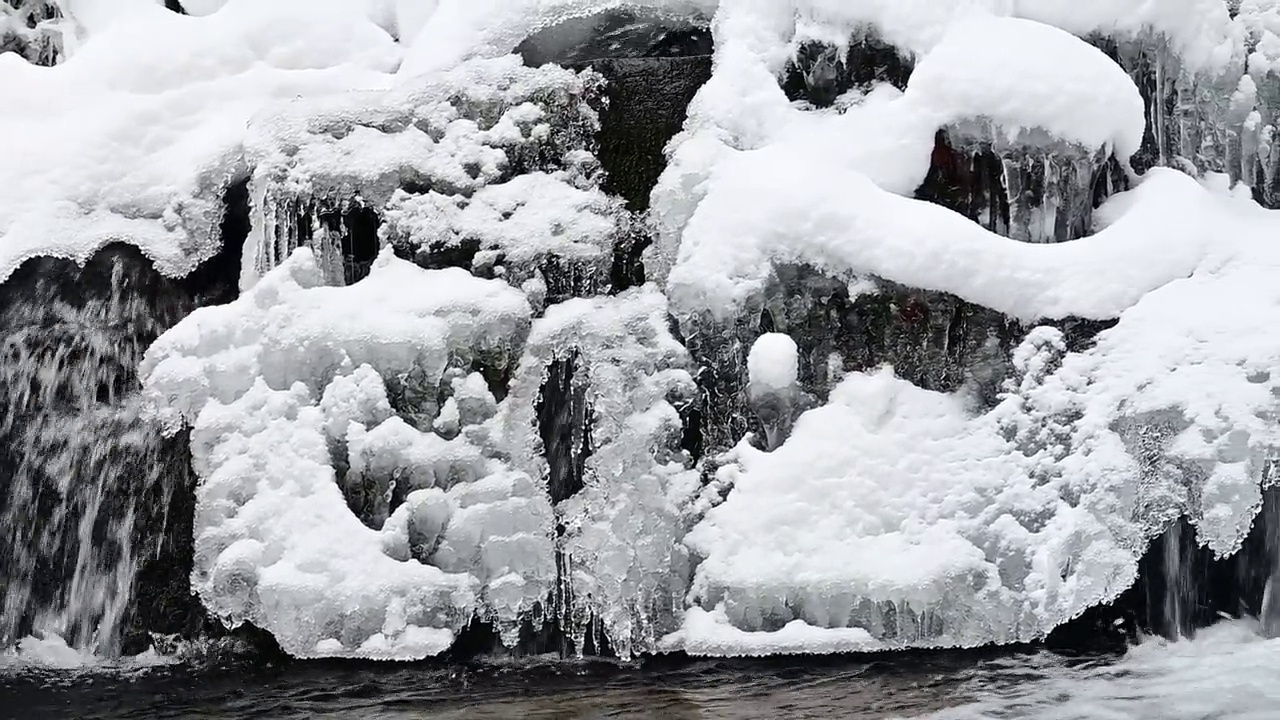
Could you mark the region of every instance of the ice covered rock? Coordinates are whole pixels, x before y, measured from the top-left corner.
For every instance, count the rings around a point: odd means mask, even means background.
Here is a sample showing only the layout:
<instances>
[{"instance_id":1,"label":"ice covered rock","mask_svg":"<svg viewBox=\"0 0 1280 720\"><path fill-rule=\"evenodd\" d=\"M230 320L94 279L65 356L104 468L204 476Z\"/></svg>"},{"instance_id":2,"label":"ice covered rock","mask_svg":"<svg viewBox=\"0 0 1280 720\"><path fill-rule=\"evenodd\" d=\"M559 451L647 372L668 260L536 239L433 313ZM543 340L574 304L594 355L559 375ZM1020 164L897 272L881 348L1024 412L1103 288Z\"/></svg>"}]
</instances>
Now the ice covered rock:
<instances>
[{"instance_id":1,"label":"ice covered rock","mask_svg":"<svg viewBox=\"0 0 1280 720\"><path fill-rule=\"evenodd\" d=\"M57 3L52 0L6 0L0 6L0 53L13 52L35 65L52 66L61 59L62 51L63 16Z\"/></svg>"},{"instance_id":2,"label":"ice covered rock","mask_svg":"<svg viewBox=\"0 0 1280 720\"><path fill-rule=\"evenodd\" d=\"M205 18L176 14L153 2L79 2L64 6L83 38L74 53L53 68L34 67L12 53L0 54L0 83L5 89L5 111L0 120L0 136L25 139L9 148L0 170L0 184L9 189L0 203L0 278L6 277L23 260L40 254L83 261L108 242L123 241L138 247L166 274L180 277L218 252L219 195L228 184L248 173L243 150L250 118L276 101L385 86L401 52L384 31L372 23L355 3L327 2L319 13L313 3L289 0L267 4L238 0Z\"/></svg>"},{"instance_id":3,"label":"ice covered rock","mask_svg":"<svg viewBox=\"0 0 1280 720\"><path fill-rule=\"evenodd\" d=\"M1115 485L1072 497L1059 488L1041 486L1027 473L1028 463L1010 449L991 418L970 416L961 398L923 391L895 378L887 370L874 375L850 374L826 406L801 416L789 441L773 453L739 450L741 473L726 502L711 510L687 538L691 549L700 559L691 593L697 607L723 615L728 626L752 634L778 632L798 620L810 628L830 628L832 637L861 628L868 642L856 648L967 645L1035 639L1093 604L1111 599L1133 581L1143 538L1108 505ZM690 612L681 635L686 646L707 644L716 626L701 627ZM716 648L715 654L755 654L747 643Z\"/></svg>"},{"instance_id":4,"label":"ice covered rock","mask_svg":"<svg viewBox=\"0 0 1280 720\"><path fill-rule=\"evenodd\" d=\"M674 629L684 595L688 561L680 541L685 531L684 507L698 490L698 476L682 446L685 428L681 412L695 400L696 391L684 348L670 334L664 297L651 285L615 297L571 300L549 308L545 316L535 321L525 355L513 379L502 422L515 466L534 477L562 477L573 464L574 492L557 494L556 518L563 531L558 540L562 573L558 599L561 624L581 653L589 633L598 649L602 640L622 658L655 650L658 638Z\"/></svg>"},{"instance_id":5,"label":"ice covered rock","mask_svg":"<svg viewBox=\"0 0 1280 720\"><path fill-rule=\"evenodd\" d=\"M432 192L416 195L397 190L388 203L383 237L394 246L412 249L417 261L427 267L470 255L469 269L478 274L503 277L516 286L536 276L547 283L550 302L581 293L597 292L606 286L616 246L629 232L630 218L619 202L594 188L582 189L555 175L535 171L479 190L469 197ZM564 281L566 277L582 276L581 282Z\"/></svg>"},{"instance_id":6,"label":"ice covered rock","mask_svg":"<svg viewBox=\"0 0 1280 720\"><path fill-rule=\"evenodd\" d=\"M816 108L831 107L853 90L868 91L878 83L888 83L903 90L913 69L914 59L910 54L884 42L875 33L864 29L842 43L832 44L818 37L801 41L798 33L795 56L788 64L782 84L788 98L794 101L801 100Z\"/></svg>"},{"instance_id":7,"label":"ice covered rock","mask_svg":"<svg viewBox=\"0 0 1280 720\"><path fill-rule=\"evenodd\" d=\"M193 464L199 477L193 585L210 611L232 626L248 622L272 632L285 650L296 655L416 659L443 651L473 617L494 622L512 641L519 624L545 597L554 577L549 503L532 479L503 465L484 427L497 409L484 380L445 369L504 365L528 332L530 309L522 294L500 281L475 278L458 269L425 271L384 251L367 279L349 287L327 287L313 255L302 248L233 304L199 310L156 342L141 365L146 397L171 430L183 422L192 425ZM423 417L427 429L438 414L439 385L446 377L461 429L451 440L415 428L402 417ZM380 308L375 322L366 311Z\"/></svg>"},{"instance_id":8,"label":"ice covered rock","mask_svg":"<svg viewBox=\"0 0 1280 720\"><path fill-rule=\"evenodd\" d=\"M451 71L382 93L349 96L336 101L297 104L256 122L250 154L257 159L252 187L256 213L243 278L246 288L262 272L280 262L294 247L309 246L320 252L332 283L344 283L343 262L350 264L352 232L325 226L326 213L344 215L355 205L387 221L372 244L392 244L425 267L463 266L491 276L508 274L517 286L549 262L561 263L600 283L606 281L614 241L626 232L628 220L618 204L598 192L598 165L590 151L599 119L588 103L598 91L599 77L552 67L531 69L510 58L473 61Z\"/></svg>"},{"instance_id":9,"label":"ice covered rock","mask_svg":"<svg viewBox=\"0 0 1280 720\"><path fill-rule=\"evenodd\" d=\"M605 11L597 14L569 15L561 22L545 26L524 39L515 49L529 65L538 66L551 62L568 66L604 59L673 57L711 55L712 45L707 17L633 6L617 5L611 8L604 4Z\"/></svg>"},{"instance_id":10,"label":"ice covered rock","mask_svg":"<svg viewBox=\"0 0 1280 720\"><path fill-rule=\"evenodd\" d=\"M1013 141L989 124L963 123L938 134L928 174L915 197L949 208L997 234L1026 242L1063 242L1087 236L1093 230L1093 209L1104 199L1129 187L1128 175L1107 149L1089 150L1083 146L1025 134Z\"/></svg>"}]
</instances>

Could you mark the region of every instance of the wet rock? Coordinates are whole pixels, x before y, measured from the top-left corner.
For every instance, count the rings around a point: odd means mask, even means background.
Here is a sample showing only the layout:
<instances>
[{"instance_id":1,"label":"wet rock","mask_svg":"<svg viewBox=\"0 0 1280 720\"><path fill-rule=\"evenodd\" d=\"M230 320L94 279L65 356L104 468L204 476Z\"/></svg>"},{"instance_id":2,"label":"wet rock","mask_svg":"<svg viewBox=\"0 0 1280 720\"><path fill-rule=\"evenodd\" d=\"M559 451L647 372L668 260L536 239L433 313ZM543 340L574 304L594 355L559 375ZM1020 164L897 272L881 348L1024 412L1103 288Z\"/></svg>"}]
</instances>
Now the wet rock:
<instances>
[{"instance_id":1,"label":"wet rock","mask_svg":"<svg viewBox=\"0 0 1280 720\"><path fill-rule=\"evenodd\" d=\"M903 90L914 67L914 60L893 46L886 43L873 34L863 32L852 37L847 49L843 51L834 45L815 41L803 42L798 48L796 54L788 64L782 80L782 87L791 101L803 101L814 107L823 108L832 106L840 96L854 89L865 90L878 83L888 83Z\"/></svg>"},{"instance_id":2,"label":"wet rock","mask_svg":"<svg viewBox=\"0 0 1280 720\"><path fill-rule=\"evenodd\" d=\"M3 0L9 14L0 14L0 53L15 52L34 65L51 66L56 64L62 59L62 12L53 0Z\"/></svg>"},{"instance_id":3,"label":"wet rock","mask_svg":"<svg viewBox=\"0 0 1280 720\"><path fill-rule=\"evenodd\" d=\"M1077 145L1056 141L1043 134L1027 133L1011 142L1005 134L987 123L973 122L937 132L930 170L915 197L944 206L961 214L1000 235L1024 242L1053 243L1078 239L1091 234L1093 210L1112 194L1128 188L1127 176L1115 158L1103 150L1090 150Z\"/></svg>"},{"instance_id":4,"label":"wet rock","mask_svg":"<svg viewBox=\"0 0 1280 720\"><path fill-rule=\"evenodd\" d=\"M619 8L590 16L572 18L538 31L523 41L516 49L526 64L535 67L550 63L565 65L589 64L601 59L709 56L714 46L706 18L685 18L638 9Z\"/></svg>"},{"instance_id":5,"label":"wet rock","mask_svg":"<svg viewBox=\"0 0 1280 720\"><path fill-rule=\"evenodd\" d=\"M240 246L247 231L247 197L242 185L228 191L223 253L181 281L161 276L136 248L108 245L81 267L64 259L38 258L25 262L0 288L0 447L0 605L0 647L32 632L57 632L72 645L108 655L135 648L149 632L195 632L206 626L199 603L191 596L189 576L194 484L185 437L166 438L141 413L136 368L150 342L198 306L230 300L235 294Z\"/></svg>"}]
</instances>

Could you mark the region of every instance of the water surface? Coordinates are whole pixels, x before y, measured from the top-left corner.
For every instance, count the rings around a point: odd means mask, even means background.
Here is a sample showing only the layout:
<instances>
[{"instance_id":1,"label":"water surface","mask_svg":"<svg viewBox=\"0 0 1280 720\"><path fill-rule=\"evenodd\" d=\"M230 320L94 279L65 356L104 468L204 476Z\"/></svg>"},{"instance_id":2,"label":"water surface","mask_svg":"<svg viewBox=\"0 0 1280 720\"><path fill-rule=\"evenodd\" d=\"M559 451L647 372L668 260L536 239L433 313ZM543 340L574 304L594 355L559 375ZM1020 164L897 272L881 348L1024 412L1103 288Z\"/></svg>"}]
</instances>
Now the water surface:
<instances>
[{"instance_id":1,"label":"water surface","mask_svg":"<svg viewBox=\"0 0 1280 720\"><path fill-rule=\"evenodd\" d=\"M543 660L447 666L442 664L301 663L206 666L138 661L120 664L53 668L11 658L0 672L0 717L11 718L427 718L769 718L834 719L936 718L942 720L1033 718L1049 720L1188 720L1280 718L1280 641L1260 638L1253 623L1238 620L1205 630L1194 640L1144 642L1124 654L1069 657L1045 651L909 654L867 658L655 661L636 666Z\"/></svg>"}]
</instances>

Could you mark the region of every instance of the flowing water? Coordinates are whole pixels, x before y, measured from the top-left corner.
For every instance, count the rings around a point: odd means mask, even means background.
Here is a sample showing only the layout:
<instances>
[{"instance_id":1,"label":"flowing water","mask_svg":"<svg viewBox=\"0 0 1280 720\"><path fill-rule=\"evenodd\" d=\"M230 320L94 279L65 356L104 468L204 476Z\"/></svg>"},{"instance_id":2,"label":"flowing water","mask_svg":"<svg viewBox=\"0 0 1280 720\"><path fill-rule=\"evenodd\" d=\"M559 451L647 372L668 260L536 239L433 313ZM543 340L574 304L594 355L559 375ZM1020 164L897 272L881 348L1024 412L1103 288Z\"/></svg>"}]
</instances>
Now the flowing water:
<instances>
[{"instance_id":1,"label":"flowing water","mask_svg":"<svg viewBox=\"0 0 1280 720\"><path fill-rule=\"evenodd\" d=\"M27 645L22 656L0 660L0 718L530 718L846 718L865 720L886 718L1100 720L1186 720L1275 718L1280 698L1280 641L1261 638L1254 621L1228 621L1200 632L1194 640L1149 640L1120 655L1063 656L1045 651L910 654L836 659L777 659L746 661L654 661L635 667L539 660L454 666L435 664L310 663L205 665L161 664L153 657L110 665L75 666L86 659L52 643Z\"/></svg>"}]
</instances>

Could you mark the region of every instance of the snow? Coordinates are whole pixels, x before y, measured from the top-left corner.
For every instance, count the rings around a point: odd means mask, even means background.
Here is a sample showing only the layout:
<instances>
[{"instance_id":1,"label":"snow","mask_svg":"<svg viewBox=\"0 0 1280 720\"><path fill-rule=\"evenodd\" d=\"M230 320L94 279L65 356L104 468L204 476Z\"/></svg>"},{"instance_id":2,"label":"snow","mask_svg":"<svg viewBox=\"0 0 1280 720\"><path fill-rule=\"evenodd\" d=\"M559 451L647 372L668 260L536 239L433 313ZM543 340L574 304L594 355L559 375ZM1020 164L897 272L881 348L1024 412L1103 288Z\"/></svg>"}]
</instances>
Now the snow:
<instances>
[{"instance_id":1,"label":"snow","mask_svg":"<svg viewBox=\"0 0 1280 720\"><path fill-rule=\"evenodd\" d=\"M767 333L760 336L752 346L747 359L750 393L762 393L789 391L795 386L798 376L798 365L797 346L793 339L783 333Z\"/></svg>"},{"instance_id":2,"label":"snow","mask_svg":"<svg viewBox=\"0 0 1280 720\"><path fill-rule=\"evenodd\" d=\"M1022 129L1044 129L1057 138L1090 148L1113 147L1118 158L1128 158L1139 150L1145 128L1145 106L1132 79L1106 55L1063 30L1027 20L977 17L954 24L937 46L920 60L909 80L906 97L934 110L940 116L960 120L989 117L1007 132Z\"/></svg>"},{"instance_id":3,"label":"snow","mask_svg":"<svg viewBox=\"0 0 1280 720\"><path fill-rule=\"evenodd\" d=\"M740 447L733 492L689 533L686 541L700 558L690 596L705 612L719 610L730 626L751 634L740 646L724 645L730 655L749 651L751 640L801 620L815 636L821 629L869 631L886 647L964 646L1033 640L1094 604L1112 598L1131 583L1136 573L1138 539L1110 514L1095 508L1091 493L1069 508L1066 494L1036 482L1025 456L1008 446L994 415L970 416L963 398L920 390L885 370L869 375L853 372L836 388L828 405L801 416L787 442L771 453ZM685 617L685 643L706 642L695 616Z\"/></svg>"},{"instance_id":4,"label":"snow","mask_svg":"<svg viewBox=\"0 0 1280 720\"><path fill-rule=\"evenodd\" d=\"M876 276L911 286L942 290L1024 320L1072 316L1103 318L1115 317L1151 291L1192 272L1204 261L1226 213L1220 210L1228 200L1210 196L1191 178L1169 170L1155 169L1123 200L1128 211L1090 238L1056 245L1026 244L1001 237L948 209L885 192L859 172L815 166L812 158L748 154L707 182L707 194L686 226L667 286L673 305L682 313L705 311L724 318L759 300L776 265L809 263L835 277Z\"/></svg>"},{"instance_id":5,"label":"snow","mask_svg":"<svg viewBox=\"0 0 1280 720\"><path fill-rule=\"evenodd\" d=\"M430 249L458 248L465 240L478 243L479 252L473 262L473 269L478 269L495 256L514 268L541 266L550 257L598 265L612 261L613 241L625 231L626 221L620 202L596 189L581 189L549 173L534 172L480 189L470 197L444 195L434 191L415 196L398 190L388 203L383 234L392 243Z\"/></svg>"},{"instance_id":6,"label":"snow","mask_svg":"<svg viewBox=\"0 0 1280 720\"><path fill-rule=\"evenodd\" d=\"M512 647L524 622L555 618L579 645L598 626L621 656L664 649L714 655L832 652L1031 641L1130 586L1147 543L1183 514L1215 553L1234 553L1257 513L1276 450L1280 303L1273 280L1279 222L1230 182L1270 157L1276 109L1266 85L1280 48L1275 2L1244 0L1234 22L1219 0L936 0L468 0L192 0L186 17L149 0L66 0L62 63L39 68L10 53L0 57L5 155L0 167L0 281L37 254L84 260L110 241L136 244L168 275L183 275L218 252L222 194L233 181L249 182L252 222L235 303L199 310L157 340L140 367L145 399L168 433L189 426L198 487L194 589L217 618L264 627L297 657L419 658L444 652L471 620L489 621ZM696 467L685 449L685 422L701 393L672 319L741 328L760 314L780 266L805 266L868 294L887 283L950 293L1028 324L1067 317L1119 321L1077 353L1051 327L1034 328L1010 359L1015 371L994 408L908 385L889 369L847 373L819 408L800 385L803 337L763 334L745 358L748 402L765 432ZM1187 115L1153 117L1155 135L1192 120L1240 145L1240 168L1200 178L1153 168L1097 209L1088 236L1058 244L1019 243L914 195L929 170L937 132L1097 170L1112 153L1123 166L1140 147L1148 118L1133 78L1082 38L1098 34L1131 44L1174 74ZM601 77L550 66L526 69L510 51L535 30L622 7L710 20L717 46L712 77L695 98L643 219L603 192L593 145ZM896 45L916 66L904 90L881 85L853 90L827 111L788 101L777 80L803 40L843 45L867 32ZM352 285L329 217L359 208L378 214L380 251L367 278ZM603 297L615 246L648 229L647 286ZM582 489L552 506L550 477L580 460ZM1187 158L1159 157L1187 167L1213 154L1194 132L1179 138ZM565 457L550 458L548 424L574 436ZM569 367L568 388L551 388L552 368ZM581 406L545 416L543 402Z\"/></svg>"},{"instance_id":7,"label":"snow","mask_svg":"<svg viewBox=\"0 0 1280 720\"><path fill-rule=\"evenodd\" d=\"M140 247L166 274L183 275L217 250L216 227L222 213L218 197L230 178L246 174L242 144L248 120L267 104L301 95L332 93L386 85L400 53L389 37L347 4L326 1L326 12L306 12L313 5L296 0L269 3L235 0L206 19L181 16L150 3L134 3L127 8L92 2L73 5L73 12L91 32L90 39L62 64L50 69L29 65L12 55L0 56L0 86L5 87L5 111L0 116L0 137L23 139L9 144L0 171L0 185L7 189L0 207L0 279L8 276L23 260L38 255L62 256L82 261L108 242L125 241Z\"/></svg>"}]
</instances>

